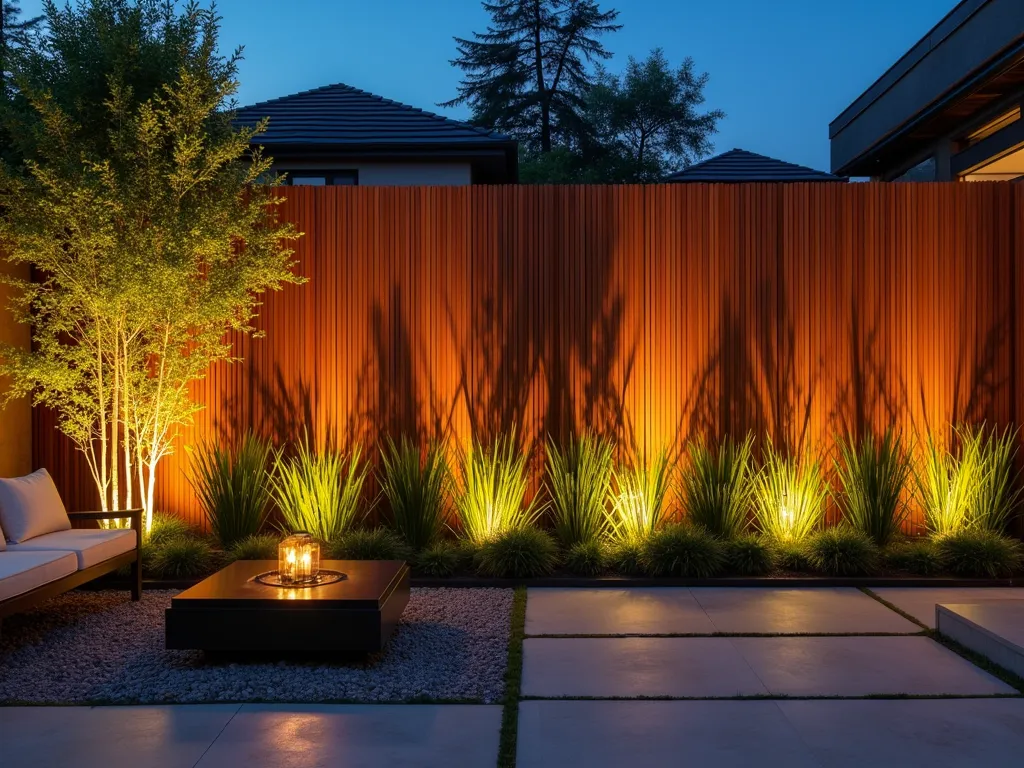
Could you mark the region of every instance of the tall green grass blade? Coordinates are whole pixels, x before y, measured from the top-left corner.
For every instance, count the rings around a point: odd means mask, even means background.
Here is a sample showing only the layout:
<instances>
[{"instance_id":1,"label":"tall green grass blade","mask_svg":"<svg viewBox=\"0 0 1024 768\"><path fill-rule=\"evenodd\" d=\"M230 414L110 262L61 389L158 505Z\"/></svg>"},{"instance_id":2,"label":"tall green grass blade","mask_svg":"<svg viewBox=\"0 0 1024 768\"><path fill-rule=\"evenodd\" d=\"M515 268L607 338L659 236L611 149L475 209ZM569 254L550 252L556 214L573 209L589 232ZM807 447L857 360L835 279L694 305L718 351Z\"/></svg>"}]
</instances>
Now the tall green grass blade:
<instances>
[{"instance_id":1,"label":"tall green grass blade","mask_svg":"<svg viewBox=\"0 0 1024 768\"><path fill-rule=\"evenodd\" d=\"M679 502L691 523L699 525L714 535L725 538L733 538L743 533L748 521L754 484L755 471L752 458L753 436L749 434L741 443L726 437L716 448L710 447L703 438L691 443L688 449L688 463L676 488Z\"/></svg>"},{"instance_id":2,"label":"tall green grass blade","mask_svg":"<svg viewBox=\"0 0 1024 768\"><path fill-rule=\"evenodd\" d=\"M489 446L471 445L461 458L460 465L461 488L456 500L456 508L464 534L472 543L479 545L491 540L500 533L533 525L542 511L534 499L524 505L528 482L526 467L526 455L517 448L514 433L498 438Z\"/></svg>"},{"instance_id":3,"label":"tall green grass blade","mask_svg":"<svg viewBox=\"0 0 1024 768\"><path fill-rule=\"evenodd\" d=\"M987 430L983 425L975 430L961 428L958 432L964 453L969 453L977 457L974 461L981 467L976 477L970 513L970 523L972 527L1000 534L1005 533L1017 512L1021 499L1022 488L1016 463L1019 429Z\"/></svg>"},{"instance_id":4,"label":"tall green grass blade","mask_svg":"<svg viewBox=\"0 0 1024 768\"><path fill-rule=\"evenodd\" d=\"M838 442L839 460L834 461L839 487L834 496L847 524L871 538L878 547L886 546L901 530L908 513L905 493L911 477L911 466L903 447L901 436L888 428L881 438L870 434L857 443L851 435Z\"/></svg>"},{"instance_id":5,"label":"tall green grass blade","mask_svg":"<svg viewBox=\"0 0 1024 768\"><path fill-rule=\"evenodd\" d=\"M450 474L443 444L432 442L422 456L417 445L403 436L398 444L389 438L381 449L381 463L379 479L383 495L388 502L392 527L415 553L430 547L441 537L447 520L447 506L450 488Z\"/></svg>"},{"instance_id":6,"label":"tall green grass blade","mask_svg":"<svg viewBox=\"0 0 1024 768\"><path fill-rule=\"evenodd\" d=\"M819 461L807 455L797 458L786 458L769 443L765 451L764 464L755 482L754 505L756 523L761 533L782 541L802 541L822 524L828 490Z\"/></svg>"},{"instance_id":7,"label":"tall green grass blade","mask_svg":"<svg viewBox=\"0 0 1024 768\"><path fill-rule=\"evenodd\" d=\"M649 464L640 464L629 467L620 467L614 474L616 489L611 511L610 524L612 537L619 545L643 543L660 526L664 515L665 498L669 489L672 468L665 450L661 450Z\"/></svg>"},{"instance_id":8,"label":"tall green grass blade","mask_svg":"<svg viewBox=\"0 0 1024 768\"><path fill-rule=\"evenodd\" d=\"M589 436L569 439L564 448L560 448L550 439L546 445L547 471L545 488L551 503L555 534L562 544L568 548L578 544L588 544L602 537L607 526L608 501L611 485L613 458L613 447L611 441Z\"/></svg>"}]
</instances>

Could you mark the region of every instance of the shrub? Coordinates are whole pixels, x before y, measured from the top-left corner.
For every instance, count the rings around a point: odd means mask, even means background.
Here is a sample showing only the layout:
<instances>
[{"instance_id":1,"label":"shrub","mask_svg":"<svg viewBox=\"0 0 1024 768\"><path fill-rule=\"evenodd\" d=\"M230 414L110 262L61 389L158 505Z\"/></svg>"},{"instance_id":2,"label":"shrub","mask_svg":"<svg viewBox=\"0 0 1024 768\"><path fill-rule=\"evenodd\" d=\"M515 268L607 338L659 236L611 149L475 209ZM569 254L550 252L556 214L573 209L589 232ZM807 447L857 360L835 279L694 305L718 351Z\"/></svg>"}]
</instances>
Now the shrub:
<instances>
[{"instance_id":1,"label":"shrub","mask_svg":"<svg viewBox=\"0 0 1024 768\"><path fill-rule=\"evenodd\" d=\"M1001 432L996 430L988 431L983 426L973 430L962 427L958 432L964 454L974 454L981 470L976 480L971 507L971 526L998 533L1004 533L1017 510L1021 497L1021 488L1016 463L1018 430L1008 428Z\"/></svg>"},{"instance_id":2,"label":"shrub","mask_svg":"<svg viewBox=\"0 0 1024 768\"><path fill-rule=\"evenodd\" d=\"M307 435L293 457L277 456L271 479L272 490L286 527L291 532L306 532L323 541L333 541L350 528L356 520L367 472L360 460L360 450L357 446L349 456L329 447L319 452L311 446Z\"/></svg>"},{"instance_id":3,"label":"shrub","mask_svg":"<svg viewBox=\"0 0 1024 768\"><path fill-rule=\"evenodd\" d=\"M852 576L869 574L875 571L878 565L878 549L870 538L862 532L846 525L842 525L816 532L807 539L806 550L808 562L814 570L834 576Z\"/></svg>"},{"instance_id":4,"label":"shrub","mask_svg":"<svg viewBox=\"0 0 1024 768\"><path fill-rule=\"evenodd\" d=\"M151 563L152 571L159 577L170 579L188 579L208 574L216 563L215 554L207 539L181 536L165 539L154 545Z\"/></svg>"},{"instance_id":5,"label":"shrub","mask_svg":"<svg viewBox=\"0 0 1024 768\"><path fill-rule=\"evenodd\" d=\"M935 544L944 567L956 575L968 577L986 577L995 578L1012 576L1021 566L1022 553L1020 542L991 531L979 529L963 529L957 532L940 536L935 539Z\"/></svg>"},{"instance_id":6,"label":"shrub","mask_svg":"<svg viewBox=\"0 0 1024 768\"><path fill-rule=\"evenodd\" d=\"M775 564L775 554L771 541L761 536L746 535L724 541L724 550L726 566L730 571L743 575L754 576L762 575L771 571Z\"/></svg>"},{"instance_id":7,"label":"shrub","mask_svg":"<svg viewBox=\"0 0 1024 768\"><path fill-rule=\"evenodd\" d=\"M527 488L526 455L517 447L514 432L505 437L496 439L489 447L471 446L460 461L461 491L457 498L456 506L465 536L476 545L481 545L490 539L509 531L531 526L540 514L534 499L524 507L524 500Z\"/></svg>"},{"instance_id":8,"label":"shrub","mask_svg":"<svg viewBox=\"0 0 1024 768\"><path fill-rule=\"evenodd\" d=\"M357 560L405 560L408 554L405 544L397 535L382 527L371 529L353 529L346 532L328 545L327 551L330 559Z\"/></svg>"},{"instance_id":9,"label":"shrub","mask_svg":"<svg viewBox=\"0 0 1024 768\"><path fill-rule=\"evenodd\" d=\"M585 542L580 542L571 546L567 551L564 558L565 566L570 572L584 576L597 576L606 569L607 557L604 545L596 539Z\"/></svg>"},{"instance_id":10,"label":"shrub","mask_svg":"<svg viewBox=\"0 0 1024 768\"><path fill-rule=\"evenodd\" d=\"M642 555L643 551L643 542L635 541L620 541L612 544L609 549L607 557L608 565L616 572L625 575L638 575L643 573Z\"/></svg>"},{"instance_id":11,"label":"shrub","mask_svg":"<svg viewBox=\"0 0 1024 768\"><path fill-rule=\"evenodd\" d=\"M191 455L192 474L189 480L208 519L213 533L223 547L230 548L235 542L258 533L266 521L269 500L268 473L275 453L268 443L248 431L233 449L208 441L199 443Z\"/></svg>"},{"instance_id":12,"label":"shrub","mask_svg":"<svg viewBox=\"0 0 1024 768\"><path fill-rule=\"evenodd\" d=\"M673 576L699 578L708 578L720 572L726 563L723 544L700 527L675 524L666 527L652 534L644 544L641 556L641 563L644 570L652 576Z\"/></svg>"},{"instance_id":13,"label":"shrub","mask_svg":"<svg viewBox=\"0 0 1024 768\"><path fill-rule=\"evenodd\" d=\"M278 560L278 546L281 540L279 536L272 534L255 534L239 540L232 545L229 550L230 555L236 560Z\"/></svg>"},{"instance_id":14,"label":"shrub","mask_svg":"<svg viewBox=\"0 0 1024 768\"><path fill-rule=\"evenodd\" d=\"M749 435L740 443L726 437L714 450L701 438L688 447L688 464L676 489L680 505L685 511L690 523L701 526L714 535L725 538L732 538L742 533L747 523L753 486L754 470L752 460L753 436Z\"/></svg>"},{"instance_id":15,"label":"shrub","mask_svg":"<svg viewBox=\"0 0 1024 768\"><path fill-rule=\"evenodd\" d=\"M391 525L413 551L420 551L429 547L440 538L446 524L446 505L449 495L450 475L443 445L436 442L430 444L422 458L418 447L404 436L398 444L389 439L381 449L382 462L379 476L382 492L389 505Z\"/></svg>"},{"instance_id":16,"label":"shrub","mask_svg":"<svg viewBox=\"0 0 1024 768\"><path fill-rule=\"evenodd\" d=\"M424 549L415 556L414 561L415 569L424 575L434 577L449 577L462 567L465 560L464 555L458 545L444 541L439 541Z\"/></svg>"},{"instance_id":17,"label":"shrub","mask_svg":"<svg viewBox=\"0 0 1024 768\"><path fill-rule=\"evenodd\" d=\"M162 513L155 513L149 533L145 538L143 545L149 544L155 546L171 539L192 537L195 532L187 522L180 518Z\"/></svg>"},{"instance_id":18,"label":"shrub","mask_svg":"<svg viewBox=\"0 0 1024 768\"><path fill-rule=\"evenodd\" d=\"M480 547L476 555L477 570L482 576L512 578L526 578L544 575L552 571L557 563L557 547L554 540L549 534L534 527L517 527L506 529L484 542Z\"/></svg>"},{"instance_id":19,"label":"shrub","mask_svg":"<svg viewBox=\"0 0 1024 768\"><path fill-rule=\"evenodd\" d=\"M784 457L769 443L765 453L765 463L755 482L754 505L757 524L762 533L778 540L803 540L813 531L818 528L823 518L828 489L819 462L806 456L799 459Z\"/></svg>"},{"instance_id":20,"label":"shrub","mask_svg":"<svg viewBox=\"0 0 1024 768\"><path fill-rule=\"evenodd\" d=\"M881 439L869 434L858 443L851 437L839 441L840 460L834 462L840 488L835 498L846 523L870 537L878 547L883 547L899 533L908 511L903 496L911 474L911 467L904 451L901 436L888 428Z\"/></svg>"},{"instance_id":21,"label":"shrub","mask_svg":"<svg viewBox=\"0 0 1024 768\"><path fill-rule=\"evenodd\" d=\"M545 487L551 501L555 534L565 548L594 542L602 536L607 525L607 505L611 484L613 447L611 442L597 437L584 436L570 439L562 450L550 440L546 446L547 472Z\"/></svg>"},{"instance_id":22,"label":"shrub","mask_svg":"<svg viewBox=\"0 0 1024 768\"><path fill-rule=\"evenodd\" d=\"M643 543L660 525L663 517L665 497L669 487L671 468L666 451L661 450L650 464L642 463L629 467L621 467L615 472L616 492L612 507L611 520L612 537L619 542Z\"/></svg>"},{"instance_id":23,"label":"shrub","mask_svg":"<svg viewBox=\"0 0 1024 768\"><path fill-rule=\"evenodd\" d=\"M882 552L883 563L890 568L924 576L940 573L943 569L942 559L938 548L933 541L926 539L911 541L898 541L891 544Z\"/></svg>"},{"instance_id":24,"label":"shrub","mask_svg":"<svg viewBox=\"0 0 1024 768\"><path fill-rule=\"evenodd\" d=\"M807 572L812 570L806 541L769 539L772 543L776 566L784 571Z\"/></svg>"}]
</instances>

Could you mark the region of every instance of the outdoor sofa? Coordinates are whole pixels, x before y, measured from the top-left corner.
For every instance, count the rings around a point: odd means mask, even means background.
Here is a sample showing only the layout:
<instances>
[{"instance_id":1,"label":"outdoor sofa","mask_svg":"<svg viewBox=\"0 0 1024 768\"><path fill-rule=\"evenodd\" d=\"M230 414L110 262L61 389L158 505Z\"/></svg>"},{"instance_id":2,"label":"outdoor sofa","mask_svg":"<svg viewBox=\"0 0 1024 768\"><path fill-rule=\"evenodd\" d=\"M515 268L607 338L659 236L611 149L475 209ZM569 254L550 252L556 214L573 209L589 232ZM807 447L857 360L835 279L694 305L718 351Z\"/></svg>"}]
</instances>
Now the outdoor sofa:
<instances>
[{"instance_id":1,"label":"outdoor sofa","mask_svg":"<svg viewBox=\"0 0 1024 768\"><path fill-rule=\"evenodd\" d=\"M131 594L133 601L141 598L141 509L113 512L67 512L51 477L44 468L24 477L0 480L0 618L19 612L127 565L131 568ZM72 522L130 519L131 529L73 528Z\"/></svg>"}]
</instances>

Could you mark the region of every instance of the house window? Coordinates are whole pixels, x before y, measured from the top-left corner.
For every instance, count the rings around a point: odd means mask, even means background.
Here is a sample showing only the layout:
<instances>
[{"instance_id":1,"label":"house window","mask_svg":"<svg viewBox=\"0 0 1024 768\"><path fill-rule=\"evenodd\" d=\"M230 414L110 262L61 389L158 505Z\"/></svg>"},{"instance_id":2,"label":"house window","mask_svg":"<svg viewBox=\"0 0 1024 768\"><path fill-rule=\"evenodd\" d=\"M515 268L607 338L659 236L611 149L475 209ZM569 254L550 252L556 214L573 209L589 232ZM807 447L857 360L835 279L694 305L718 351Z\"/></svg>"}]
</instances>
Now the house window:
<instances>
[{"instance_id":1,"label":"house window","mask_svg":"<svg viewBox=\"0 0 1024 768\"><path fill-rule=\"evenodd\" d=\"M1021 115L1021 108L1017 106L986 123L974 131L970 133L964 138L963 143L965 148L974 145L1020 119Z\"/></svg>"},{"instance_id":2,"label":"house window","mask_svg":"<svg viewBox=\"0 0 1024 768\"><path fill-rule=\"evenodd\" d=\"M296 186L327 186L332 185L349 186L358 185L358 170L329 171L309 170L304 169L292 171L281 171L287 174L287 183Z\"/></svg>"}]
</instances>

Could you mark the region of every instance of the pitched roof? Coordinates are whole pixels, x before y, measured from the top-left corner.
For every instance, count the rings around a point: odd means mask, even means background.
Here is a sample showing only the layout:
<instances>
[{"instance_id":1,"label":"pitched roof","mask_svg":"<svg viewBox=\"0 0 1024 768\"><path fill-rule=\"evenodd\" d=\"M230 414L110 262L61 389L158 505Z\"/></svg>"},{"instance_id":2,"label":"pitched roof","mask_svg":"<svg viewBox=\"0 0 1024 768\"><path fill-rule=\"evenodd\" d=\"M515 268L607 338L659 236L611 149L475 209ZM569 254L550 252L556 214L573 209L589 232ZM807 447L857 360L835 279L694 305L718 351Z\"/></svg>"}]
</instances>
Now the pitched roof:
<instances>
[{"instance_id":1,"label":"pitched roof","mask_svg":"<svg viewBox=\"0 0 1024 768\"><path fill-rule=\"evenodd\" d=\"M734 149L690 166L666 177L665 181L672 182L814 182L818 181L845 182L846 178L740 149Z\"/></svg>"},{"instance_id":2,"label":"pitched roof","mask_svg":"<svg viewBox=\"0 0 1024 768\"><path fill-rule=\"evenodd\" d=\"M482 146L513 142L509 137L419 109L343 84L335 84L239 108L236 112L235 125L252 125L264 117L269 118L268 130L257 137L256 142L263 145L350 146L354 148L413 146Z\"/></svg>"}]
</instances>

